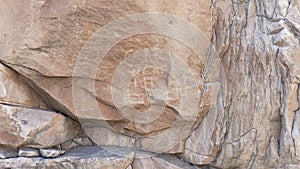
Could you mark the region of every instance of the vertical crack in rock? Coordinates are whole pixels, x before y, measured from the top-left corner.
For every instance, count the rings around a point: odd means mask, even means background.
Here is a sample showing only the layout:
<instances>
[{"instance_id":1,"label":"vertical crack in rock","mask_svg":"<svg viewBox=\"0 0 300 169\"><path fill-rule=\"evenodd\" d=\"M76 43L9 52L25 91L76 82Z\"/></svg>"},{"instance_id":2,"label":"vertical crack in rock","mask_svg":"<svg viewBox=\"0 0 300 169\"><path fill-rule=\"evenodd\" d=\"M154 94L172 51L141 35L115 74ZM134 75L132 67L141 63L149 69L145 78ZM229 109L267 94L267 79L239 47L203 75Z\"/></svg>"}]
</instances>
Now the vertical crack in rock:
<instances>
[{"instance_id":1,"label":"vertical crack in rock","mask_svg":"<svg viewBox=\"0 0 300 169\"><path fill-rule=\"evenodd\" d=\"M222 60L227 79L227 94L228 116L225 116L227 127L225 135L225 142L230 143L223 145L213 165L219 167L225 168L236 167L259 168L265 166L272 168L283 164L285 160L280 160L286 156L282 152L284 143L289 144L284 139L280 133L286 133L285 126L295 126L295 116L287 114L287 97L290 93L291 80L298 74L295 68L299 66L292 66L292 59L297 60L296 54L299 43L297 39L297 31L292 31L296 28L285 21L285 19L299 14L289 15L289 11L298 4L285 1L259 1L227 2L216 1L213 6L215 10L215 30L213 42ZM239 138L245 134L251 128L256 129L256 136L246 141L251 145L244 146ZM238 146L233 145L232 140L237 140ZM295 97L290 97L291 103L296 101ZM292 147L298 147L292 141ZM288 132L295 129L289 127ZM280 141L280 149L277 142ZM292 49L287 46L294 46ZM288 121L284 120L289 117Z\"/></svg>"}]
</instances>

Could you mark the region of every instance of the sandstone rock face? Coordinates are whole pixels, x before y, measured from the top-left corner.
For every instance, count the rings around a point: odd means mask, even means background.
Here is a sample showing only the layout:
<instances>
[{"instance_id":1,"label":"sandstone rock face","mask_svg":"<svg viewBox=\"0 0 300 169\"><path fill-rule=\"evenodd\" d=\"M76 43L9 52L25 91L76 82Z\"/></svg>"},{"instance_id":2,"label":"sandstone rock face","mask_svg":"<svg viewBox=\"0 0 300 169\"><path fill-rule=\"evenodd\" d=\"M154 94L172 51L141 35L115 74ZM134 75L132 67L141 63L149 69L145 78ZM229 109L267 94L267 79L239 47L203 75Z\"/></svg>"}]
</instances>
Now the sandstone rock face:
<instances>
[{"instance_id":1,"label":"sandstone rock face","mask_svg":"<svg viewBox=\"0 0 300 169\"><path fill-rule=\"evenodd\" d=\"M52 159L32 158L1 159L0 167L17 168L85 168L156 168L196 168L204 166L219 168L300 168L300 89L300 2L288 0L258 1L250 0L197 1L193 0L155 0L151 1L139 0L65 0L15 1L1 0L0 8L0 147L1 158L13 157L17 152L16 148L33 147L41 149L41 154L47 157L57 157ZM85 147L90 145L107 146L120 146L117 148ZM146 158L136 151L148 151ZM61 155L66 150L71 150L67 154ZM115 156L111 152L120 152Z\"/></svg>"},{"instance_id":2,"label":"sandstone rock face","mask_svg":"<svg viewBox=\"0 0 300 169\"><path fill-rule=\"evenodd\" d=\"M66 3L57 3L45 1L41 1L34 3L18 4L22 8L22 14L16 13L9 14L8 18L15 19L15 24L29 32L23 32L9 27L10 19L2 20L4 37L11 42L3 45L3 53L0 58L3 64L17 72L24 78L26 83L37 91L50 109L57 110L74 119L78 119L88 135L97 145L112 145L130 147L155 152L183 153L185 141L209 110L211 105L218 97L211 97L212 93L219 93L220 88L208 89L210 84L219 83L220 62L216 62L217 54L209 51L212 20L210 18L209 2L191 2L187 3L177 2L185 7L177 11L171 10L178 5L177 3L164 9L159 1L148 2L134 1L104 1L87 2L73 1ZM103 52L108 49L101 62L92 62L90 53L98 54L96 44L101 46L115 39L119 42L108 48L102 47ZM130 19L124 19L112 24L114 30L108 29L95 35L95 31L113 20L130 14L135 15ZM160 12L167 10L169 14L163 17L157 13L147 16L138 13L149 11ZM131 30L136 31L131 37L119 39L123 36L128 36L124 30ZM23 40L18 42L10 40L16 33ZM161 31L157 25L163 23L167 25L166 30ZM206 66L214 64L216 68L212 71L206 70ZM133 29L141 20L145 26L144 27ZM91 68L96 68L95 77L91 76ZM130 91L127 97L119 97L126 94L127 86ZM126 63L137 66L136 70L129 67ZM195 15L188 11L198 8ZM211 53L211 59L205 59L207 53ZM95 82L95 90L88 85ZM194 31L196 36L185 36ZM139 31L147 31L150 33L137 34ZM4 1L3 5L10 5L10 1ZM105 13L105 17L99 17L99 13ZM172 0L163 3L174 4ZM114 28L113 24L123 24ZM96 100L96 109L92 106ZM180 17L190 20L190 22L181 19ZM97 35L102 36L99 42ZM29 16L24 21L23 16ZM154 18L160 19L164 18L163 22ZM133 78L129 77L130 74L134 74ZM176 38L170 37L177 34ZM188 24L190 29L185 28ZM110 8L110 12L105 10ZM198 18L202 18L201 23ZM98 41L95 45L93 41Z\"/></svg>"},{"instance_id":3,"label":"sandstone rock face","mask_svg":"<svg viewBox=\"0 0 300 169\"><path fill-rule=\"evenodd\" d=\"M21 76L20 76L15 72L2 64L0 64L0 79L1 77L0 83L1 87L0 94L0 100L1 104L5 104L24 107L35 108L46 109L46 105L45 104L39 95L23 81Z\"/></svg>"},{"instance_id":4,"label":"sandstone rock face","mask_svg":"<svg viewBox=\"0 0 300 169\"><path fill-rule=\"evenodd\" d=\"M24 108L16 107L1 105L0 108L1 127L0 131L1 135L0 140L0 144L13 147L18 147L22 146L29 147L52 147L60 144L65 142L74 137L79 133L79 125L75 122L59 114L53 112L33 109Z\"/></svg>"}]
</instances>

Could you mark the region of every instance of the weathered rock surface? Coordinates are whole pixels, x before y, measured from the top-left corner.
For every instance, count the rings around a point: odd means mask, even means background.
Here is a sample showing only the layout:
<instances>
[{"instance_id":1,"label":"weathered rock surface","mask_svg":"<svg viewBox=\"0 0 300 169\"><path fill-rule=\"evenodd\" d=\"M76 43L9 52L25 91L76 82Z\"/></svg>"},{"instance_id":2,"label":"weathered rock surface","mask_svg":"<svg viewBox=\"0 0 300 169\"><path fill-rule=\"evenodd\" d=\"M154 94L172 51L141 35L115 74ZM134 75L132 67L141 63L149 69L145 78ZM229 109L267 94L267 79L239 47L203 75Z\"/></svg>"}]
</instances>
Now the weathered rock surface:
<instances>
[{"instance_id":1,"label":"weathered rock surface","mask_svg":"<svg viewBox=\"0 0 300 169\"><path fill-rule=\"evenodd\" d=\"M20 148L18 152L18 156L21 157L37 157L41 154L40 153L38 149L30 148Z\"/></svg>"},{"instance_id":2,"label":"weathered rock surface","mask_svg":"<svg viewBox=\"0 0 300 169\"><path fill-rule=\"evenodd\" d=\"M219 116L223 114L222 110L218 110L216 105L216 107L215 108L211 110L203 120L199 126L187 140L185 144L185 150L183 154L179 155L181 157L186 161L188 161L194 164L201 165L207 165L212 163L216 158L221 146L224 135L225 129L223 128L224 116Z\"/></svg>"},{"instance_id":3,"label":"weathered rock surface","mask_svg":"<svg viewBox=\"0 0 300 169\"><path fill-rule=\"evenodd\" d=\"M209 39L212 32L212 23L210 9L210 2L198 2L192 1L186 2L166 0L162 2L158 1L109 1L105 0L84 2L74 0L67 3L43 1L28 3L18 3L14 8L23 8L17 13L11 13L1 21L3 37L10 42L3 44L0 59L3 63L16 71L25 79L26 83L37 91L51 109L57 110L74 119L79 119L87 133L92 140L99 145L118 145L128 147L134 147L143 150L158 152L184 153L184 140L191 134L193 129L202 119L208 111L207 105L197 107L201 99L211 101L210 93L204 95L206 82L213 83L220 79L211 76L218 76L218 67L213 58L205 60L205 56L208 52L210 44ZM95 78L85 77L85 73L90 73L89 69L93 67L91 60L83 58L79 63L77 57L85 51L84 46L95 31L111 21L120 17L145 11L160 12L165 12L185 19L196 26L200 31L197 42L186 41L191 44L200 43L196 51L191 50L188 45L169 37L153 34L143 34L123 39L110 49L99 66ZM140 51L152 48L158 48L163 51L169 51L184 62L178 65L181 61L159 56L152 60L158 60L164 68L159 71L159 67L140 70L131 81L124 83L124 73L129 74L136 70L120 71L119 78L116 74L128 62ZM129 86L129 99L118 100L118 95L123 95L124 89L113 89L120 93L114 98L111 87L120 85ZM130 22L114 28L117 33L126 30L132 30L138 22L134 20L126 20ZM143 21L144 25L156 32L161 30L152 23L153 18ZM149 60L146 55L136 60L132 59L131 64L135 65L145 63ZM10 7L10 1L3 1L2 12L9 11ZM89 81L96 81L96 92L89 88ZM121 36L116 33L111 34L107 33L103 39ZM19 29L12 29L9 24L12 18ZM214 71L203 70L211 64L216 67ZM91 100L97 100L97 109L93 108ZM164 20L165 24L177 23L177 21ZM190 75L181 76L188 67ZM179 25L178 29L186 27L187 23ZM21 40L15 42L15 33ZM81 68L79 72L73 69L77 66ZM189 33L190 30L183 30L183 34ZM162 8L162 4L170 4ZM188 81L192 79L195 85ZM146 124L142 119L148 119ZM155 146L162 143L162 146ZM104 133L108 137L103 137ZM20 30L28 30L24 32ZM114 81L113 77L117 77Z\"/></svg>"},{"instance_id":4,"label":"weathered rock surface","mask_svg":"<svg viewBox=\"0 0 300 169\"><path fill-rule=\"evenodd\" d=\"M65 151L59 149L55 149L54 148L50 149L39 149L39 151L42 157L51 158L57 157L65 153Z\"/></svg>"},{"instance_id":5,"label":"weathered rock surface","mask_svg":"<svg viewBox=\"0 0 300 169\"><path fill-rule=\"evenodd\" d=\"M167 155L156 155L149 153L144 153L140 152L138 153L137 153L139 158L136 158L132 164L132 168L137 169L199 169L199 168L183 161L173 156Z\"/></svg>"},{"instance_id":6,"label":"weathered rock surface","mask_svg":"<svg viewBox=\"0 0 300 169\"><path fill-rule=\"evenodd\" d=\"M18 149L14 148L4 147L5 146L0 146L0 159L10 158L15 157L18 155Z\"/></svg>"},{"instance_id":7,"label":"weathered rock surface","mask_svg":"<svg viewBox=\"0 0 300 169\"><path fill-rule=\"evenodd\" d=\"M25 83L21 76L9 68L0 63L0 102L1 104L5 104L19 106L31 108L35 108L46 109L47 107L46 105L39 95L30 87Z\"/></svg>"},{"instance_id":8,"label":"weathered rock surface","mask_svg":"<svg viewBox=\"0 0 300 169\"><path fill-rule=\"evenodd\" d=\"M214 3L214 20L218 21L214 25L215 32L212 41L214 43L219 56L222 60L227 80L227 87L225 121L223 128L226 128L225 140L221 144L221 149L215 161L210 165L223 168L289 168L289 166L300 166L299 157L299 145L297 144L299 127L297 123L299 103L299 32L299 24L300 20L299 5L299 1L278 0L273 1L219 1Z\"/></svg>"},{"instance_id":9,"label":"weathered rock surface","mask_svg":"<svg viewBox=\"0 0 300 169\"><path fill-rule=\"evenodd\" d=\"M1 135L0 140L0 144L13 147L19 147L21 146L43 148L41 147L52 147L58 145L71 139L79 133L80 129L78 124L72 120L63 116L63 115L53 112L40 110L9 106L4 105L0 105L0 122L1 126L0 131Z\"/></svg>"},{"instance_id":10,"label":"weathered rock surface","mask_svg":"<svg viewBox=\"0 0 300 169\"><path fill-rule=\"evenodd\" d=\"M79 138L73 139L73 142L81 146L91 146L93 143L86 137L82 137L84 138Z\"/></svg>"},{"instance_id":11,"label":"weathered rock surface","mask_svg":"<svg viewBox=\"0 0 300 169\"><path fill-rule=\"evenodd\" d=\"M26 146L39 148L60 145L65 149L91 144L82 140L73 141L80 130L78 124L65 116L80 122L82 127L93 142L99 145L112 145L174 155L158 156L132 160L132 155L125 156L111 155L102 149L91 147L78 150L54 159L30 158L21 158L1 160L0 165L10 168L42 167L47 168L67 168L87 166L91 168L98 166L117 168L196 168L186 163L221 168L300 168L300 56L300 2L289 0L258 1L252 0L217 0L207 1L185 0L155 0L151 1L139 0L90 0L61 0L19 1L1 0L0 5L0 98L1 108L0 119L0 145L19 147ZM159 12L173 15L168 18L133 15L145 12ZM190 22L201 32L200 36L190 29ZM136 16L135 19L121 20L127 15ZM175 18L181 18L187 21L182 24ZM171 33L170 37L156 32ZM102 53L103 57L101 61L97 55ZM61 112L64 116L53 112ZM1 157L14 156L8 154ZM162 25L155 25L158 21ZM145 68L146 63L151 65ZM91 154L93 148L95 155Z\"/></svg>"},{"instance_id":12,"label":"weathered rock surface","mask_svg":"<svg viewBox=\"0 0 300 169\"><path fill-rule=\"evenodd\" d=\"M67 150L78 147L83 146L92 146L93 144L93 143L89 138L85 137L78 137L80 138L75 138L64 143L60 145L61 149L66 150Z\"/></svg>"},{"instance_id":13,"label":"weathered rock surface","mask_svg":"<svg viewBox=\"0 0 300 169\"><path fill-rule=\"evenodd\" d=\"M199 167L193 166L173 156L167 155L157 155L147 152L140 152L142 151L135 152L128 149L117 147L112 147L108 146L100 147L90 146L88 147L83 147L66 152L66 154L56 158L27 158L21 157L10 159L6 159L0 160L0 167L2 168L6 167L17 168L69 168L78 168L121 169L128 169L130 168L139 169L196 169ZM137 159L133 161L134 157L138 157Z\"/></svg>"},{"instance_id":14,"label":"weathered rock surface","mask_svg":"<svg viewBox=\"0 0 300 169\"><path fill-rule=\"evenodd\" d=\"M64 155L56 158L52 158L48 159L37 157L39 158L29 158L21 157L17 158L7 159L0 160L0 168L10 168L14 169L25 168L38 168L45 169L64 168L69 169L73 168L84 169L88 168L107 169L124 169L132 163L134 155L130 151L126 152L119 151L119 154L113 154L109 152L110 148L103 149L99 147L81 147L83 148L75 149L71 150Z\"/></svg>"}]
</instances>

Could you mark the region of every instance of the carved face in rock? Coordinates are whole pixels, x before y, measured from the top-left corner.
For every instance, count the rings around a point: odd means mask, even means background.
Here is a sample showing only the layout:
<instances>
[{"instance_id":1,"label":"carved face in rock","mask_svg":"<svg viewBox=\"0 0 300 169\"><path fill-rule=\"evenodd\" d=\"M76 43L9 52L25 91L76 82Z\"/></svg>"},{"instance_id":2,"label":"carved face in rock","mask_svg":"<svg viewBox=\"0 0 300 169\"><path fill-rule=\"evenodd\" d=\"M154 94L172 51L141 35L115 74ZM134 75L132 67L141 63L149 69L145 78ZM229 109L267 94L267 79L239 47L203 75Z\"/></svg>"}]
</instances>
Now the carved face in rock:
<instances>
[{"instance_id":1,"label":"carved face in rock","mask_svg":"<svg viewBox=\"0 0 300 169\"><path fill-rule=\"evenodd\" d=\"M77 76L81 76L73 84L78 87L73 97L78 98L82 98L80 102L75 102L75 106L81 123L86 132L94 142L100 145L113 145L129 147L144 150L161 153L161 152L178 153L183 152L185 139L190 135L192 131L199 123L215 102L219 92L220 85L210 85L210 82L215 81L214 76L218 77L218 73L206 71L205 66L213 63L216 55L211 55L212 59L204 61L194 50L180 40L159 34L151 33L141 33L121 39L106 51L101 47L106 48L105 40L98 47L100 51L95 50L97 42L97 36L93 37L89 44L83 48L84 56L77 65L79 71ZM208 54L209 44L205 44L202 50L202 54ZM100 60L94 59L100 54L105 54ZM106 37L102 33L100 38L109 40L110 37ZM88 72L96 71L93 76L88 76ZM218 68L218 63L214 65Z\"/></svg>"}]
</instances>

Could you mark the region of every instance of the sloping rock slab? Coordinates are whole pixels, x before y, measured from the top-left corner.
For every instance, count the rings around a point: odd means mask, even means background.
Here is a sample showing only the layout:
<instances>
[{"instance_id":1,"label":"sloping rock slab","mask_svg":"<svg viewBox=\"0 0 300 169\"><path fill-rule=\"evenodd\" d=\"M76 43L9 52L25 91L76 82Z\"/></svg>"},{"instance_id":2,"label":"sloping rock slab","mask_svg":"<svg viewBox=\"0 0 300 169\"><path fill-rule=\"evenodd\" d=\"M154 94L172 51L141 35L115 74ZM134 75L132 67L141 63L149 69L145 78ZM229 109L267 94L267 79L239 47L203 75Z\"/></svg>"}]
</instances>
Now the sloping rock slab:
<instances>
[{"instance_id":1,"label":"sloping rock slab","mask_svg":"<svg viewBox=\"0 0 300 169\"><path fill-rule=\"evenodd\" d=\"M4 104L20 106L24 107L33 108L47 109L46 105L40 96L30 87L29 87L21 77L21 76L12 70L0 63L0 103Z\"/></svg>"},{"instance_id":2,"label":"sloping rock slab","mask_svg":"<svg viewBox=\"0 0 300 169\"><path fill-rule=\"evenodd\" d=\"M0 105L0 144L5 145L11 147L20 147L49 148L58 145L67 141L73 138L78 134L80 130L80 126L74 121L60 114L50 111L45 111L37 109L31 109L12 106Z\"/></svg>"}]
</instances>

